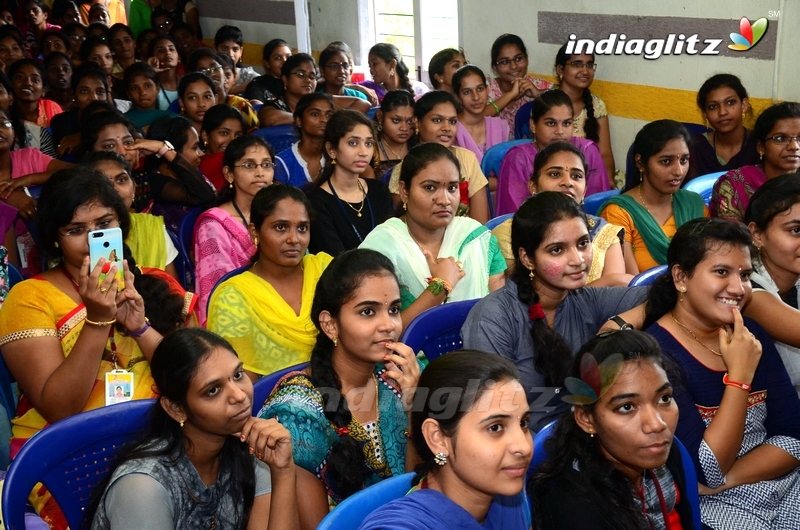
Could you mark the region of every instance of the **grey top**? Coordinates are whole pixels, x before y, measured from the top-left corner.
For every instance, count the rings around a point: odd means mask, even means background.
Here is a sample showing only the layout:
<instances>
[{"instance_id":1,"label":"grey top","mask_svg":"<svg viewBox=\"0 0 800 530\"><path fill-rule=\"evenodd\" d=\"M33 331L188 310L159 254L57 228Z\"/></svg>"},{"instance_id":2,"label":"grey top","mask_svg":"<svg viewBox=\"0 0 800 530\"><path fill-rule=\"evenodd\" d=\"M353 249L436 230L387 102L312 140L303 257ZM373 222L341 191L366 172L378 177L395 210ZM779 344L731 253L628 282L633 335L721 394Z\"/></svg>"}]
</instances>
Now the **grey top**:
<instances>
[{"instance_id":1,"label":"grey top","mask_svg":"<svg viewBox=\"0 0 800 530\"><path fill-rule=\"evenodd\" d=\"M186 455L182 453L176 462L165 456L142 458L125 462L114 471L110 483L94 517L92 530L111 529L161 530L191 528L215 528L219 530L238 529L241 506L235 506L227 491L230 474L222 472L214 484L207 487ZM255 497L271 492L271 475L267 465L253 457L255 472Z\"/></svg>"},{"instance_id":2,"label":"grey top","mask_svg":"<svg viewBox=\"0 0 800 530\"><path fill-rule=\"evenodd\" d=\"M520 373L520 381L526 391L532 412L532 428L537 431L554 418L555 414L564 409L565 404L560 400L560 388L545 387L545 378L534 367L535 350L530 331L532 323L528 315L528 308L518 298L516 283L509 281L505 286L482 299L470 312L461 332L464 348L499 354L513 361ZM602 288L584 288L569 292L566 298L557 308L554 320L554 329L562 337L573 354L597 332L609 318L645 302L647 295L647 287L606 287Z\"/></svg>"}]
</instances>

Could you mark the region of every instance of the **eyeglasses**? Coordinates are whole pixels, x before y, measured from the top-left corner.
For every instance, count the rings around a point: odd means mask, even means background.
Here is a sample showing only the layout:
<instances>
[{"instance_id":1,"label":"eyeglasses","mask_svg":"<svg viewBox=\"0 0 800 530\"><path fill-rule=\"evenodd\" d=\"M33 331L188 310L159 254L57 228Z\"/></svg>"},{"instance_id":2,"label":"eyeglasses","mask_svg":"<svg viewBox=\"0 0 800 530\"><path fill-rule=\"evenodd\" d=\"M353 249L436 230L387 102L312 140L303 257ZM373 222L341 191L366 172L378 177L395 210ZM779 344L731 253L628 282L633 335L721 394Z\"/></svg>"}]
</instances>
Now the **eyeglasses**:
<instances>
[{"instance_id":1,"label":"eyeglasses","mask_svg":"<svg viewBox=\"0 0 800 530\"><path fill-rule=\"evenodd\" d=\"M770 137L765 138L765 142L767 140L773 141L776 145L785 145L790 143L793 141L797 141L800 145L800 136L775 135Z\"/></svg>"},{"instance_id":2,"label":"eyeglasses","mask_svg":"<svg viewBox=\"0 0 800 530\"><path fill-rule=\"evenodd\" d=\"M276 164L269 162L262 162L259 164L252 162L248 161L238 165L234 165L234 167L239 167L249 171L255 170L257 166L265 170L275 168Z\"/></svg>"},{"instance_id":3,"label":"eyeglasses","mask_svg":"<svg viewBox=\"0 0 800 530\"><path fill-rule=\"evenodd\" d=\"M222 70L222 66L215 66L205 69L198 70L199 73L202 73L206 75L210 75L220 71Z\"/></svg>"},{"instance_id":4,"label":"eyeglasses","mask_svg":"<svg viewBox=\"0 0 800 530\"><path fill-rule=\"evenodd\" d=\"M119 225L116 219L112 220L103 220L92 226L78 227L67 230L62 233L63 236L70 237L77 237L82 236L92 231L97 230L102 230L110 228L113 223L115 227Z\"/></svg>"},{"instance_id":5,"label":"eyeglasses","mask_svg":"<svg viewBox=\"0 0 800 530\"><path fill-rule=\"evenodd\" d=\"M329 63L324 66L332 71L345 71L350 70L351 66L350 64L344 62L340 63L332 62L334 63Z\"/></svg>"},{"instance_id":6,"label":"eyeglasses","mask_svg":"<svg viewBox=\"0 0 800 530\"><path fill-rule=\"evenodd\" d=\"M510 59L508 58L503 58L495 62L496 66L504 67L508 67L512 62L519 65L528 58L526 54L520 54Z\"/></svg>"},{"instance_id":7,"label":"eyeglasses","mask_svg":"<svg viewBox=\"0 0 800 530\"><path fill-rule=\"evenodd\" d=\"M302 79L307 78L305 77L312 78L316 78L316 72L305 71L301 70L298 70L290 72L290 75L294 75Z\"/></svg>"},{"instance_id":8,"label":"eyeglasses","mask_svg":"<svg viewBox=\"0 0 800 530\"><path fill-rule=\"evenodd\" d=\"M590 70L596 70L597 64L593 62L573 61L567 64L574 68L581 70L587 68Z\"/></svg>"}]
</instances>

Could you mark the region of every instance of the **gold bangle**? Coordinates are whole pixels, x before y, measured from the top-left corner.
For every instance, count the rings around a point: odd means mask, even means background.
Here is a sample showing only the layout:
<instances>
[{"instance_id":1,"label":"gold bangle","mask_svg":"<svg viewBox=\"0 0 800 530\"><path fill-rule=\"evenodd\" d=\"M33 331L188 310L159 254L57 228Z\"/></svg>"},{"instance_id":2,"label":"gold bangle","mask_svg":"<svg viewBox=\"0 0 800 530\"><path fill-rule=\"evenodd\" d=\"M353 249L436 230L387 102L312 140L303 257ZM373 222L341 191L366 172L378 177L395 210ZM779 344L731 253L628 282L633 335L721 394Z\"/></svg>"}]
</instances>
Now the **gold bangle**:
<instances>
[{"instance_id":1,"label":"gold bangle","mask_svg":"<svg viewBox=\"0 0 800 530\"><path fill-rule=\"evenodd\" d=\"M98 321L96 322L91 320L87 318L84 318L84 321L88 324L99 327L104 327L112 325L112 324L116 323L117 319L113 318L112 320L106 321Z\"/></svg>"}]
</instances>

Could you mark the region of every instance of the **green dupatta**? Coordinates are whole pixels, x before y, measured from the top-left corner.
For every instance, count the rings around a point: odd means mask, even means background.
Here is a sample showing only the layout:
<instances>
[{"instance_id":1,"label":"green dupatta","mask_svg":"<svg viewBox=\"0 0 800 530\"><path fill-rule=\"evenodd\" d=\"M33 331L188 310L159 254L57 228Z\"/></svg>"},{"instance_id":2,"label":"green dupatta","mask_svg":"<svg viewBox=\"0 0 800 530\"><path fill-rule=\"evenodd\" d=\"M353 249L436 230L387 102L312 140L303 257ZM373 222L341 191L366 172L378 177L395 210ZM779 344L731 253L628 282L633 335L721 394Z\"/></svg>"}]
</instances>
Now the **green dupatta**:
<instances>
[{"instance_id":1,"label":"green dupatta","mask_svg":"<svg viewBox=\"0 0 800 530\"><path fill-rule=\"evenodd\" d=\"M638 229L652 258L660 264L665 264L667 260L667 252L670 240L650 213L631 196L627 195L617 195L609 199L600 207L599 211L605 209L608 204L615 204L625 209L631 216L634 223ZM679 190L673 197L673 214L675 218L676 228L693 219L704 217L704 203L702 198L699 194L685 190Z\"/></svg>"}]
</instances>

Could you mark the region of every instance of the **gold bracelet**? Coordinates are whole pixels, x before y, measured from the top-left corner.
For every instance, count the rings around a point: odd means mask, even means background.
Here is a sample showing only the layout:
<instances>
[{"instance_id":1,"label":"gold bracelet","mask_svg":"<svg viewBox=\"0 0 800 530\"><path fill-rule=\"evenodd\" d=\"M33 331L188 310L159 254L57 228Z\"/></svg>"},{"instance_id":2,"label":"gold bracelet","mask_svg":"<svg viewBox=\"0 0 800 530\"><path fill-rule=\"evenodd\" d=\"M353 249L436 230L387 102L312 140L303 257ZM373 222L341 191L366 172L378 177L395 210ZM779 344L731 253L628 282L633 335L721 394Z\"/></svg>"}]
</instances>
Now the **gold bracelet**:
<instances>
[{"instance_id":1,"label":"gold bracelet","mask_svg":"<svg viewBox=\"0 0 800 530\"><path fill-rule=\"evenodd\" d=\"M116 323L117 319L113 318L112 320L106 321L97 321L97 322L87 319L89 318L84 318L84 321L88 324L93 325L99 327L104 327L109 326L115 323Z\"/></svg>"}]
</instances>

